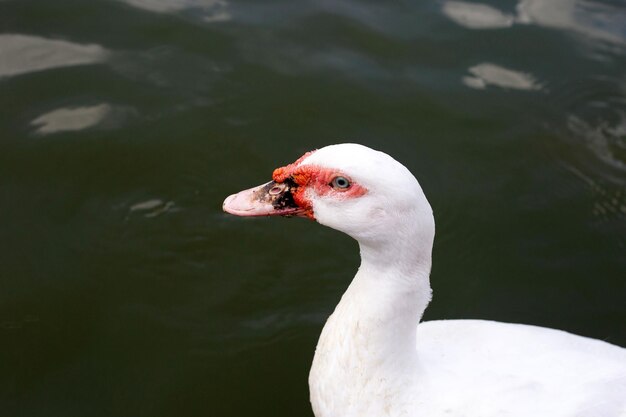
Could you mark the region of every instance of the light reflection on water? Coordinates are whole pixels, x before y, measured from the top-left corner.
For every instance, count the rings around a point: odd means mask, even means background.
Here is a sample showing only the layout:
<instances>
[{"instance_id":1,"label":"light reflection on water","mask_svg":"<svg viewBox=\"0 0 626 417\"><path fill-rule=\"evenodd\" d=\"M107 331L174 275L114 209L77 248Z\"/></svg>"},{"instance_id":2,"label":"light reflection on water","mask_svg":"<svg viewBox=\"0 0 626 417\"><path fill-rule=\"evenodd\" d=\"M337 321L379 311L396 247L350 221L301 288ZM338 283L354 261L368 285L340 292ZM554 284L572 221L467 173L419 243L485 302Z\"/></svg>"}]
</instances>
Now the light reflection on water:
<instances>
[{"instance_id":1,"label":"light reflection on water","mask_svg":"<svg viewBox=\"0 0 626 417\"><path fill-rule=\"evenodd\" d=\"M519 0L514 12L503 11L486 4L455 1L447 1L443 3L442 10L445 15L460 25L470 29L492 29L507 28L517 24L531 24L574 32L596 40L602 40L622 44L626 43L623 24L626 14L621 6L588 1L566 0L545 1L541 0Z\"/></svg>"},{"instance_id":2,"label":"light reflection on water","mask_svg":"<svg viewBox=\"0 0 626 417\"><path fill-rule=\"evenodd\" d=\"M470 3L455 1L447 1L443 3L442 10L445 15L460 25L470 29L489 29L504 28L512 26L516 18L493 7L485 4L475 3Z\"/></svg>"},{"instance_id":3,"label":"light reflection on water","mask_svg":"<svg viewBox=\"0 0 626 417\"><path fill-rule=\"evenodd\" d=\"M64 131L73 131L85 129L100 124L111 112L111 106L107 104L94 105L96 106L69 108L64 108L56 109L40 116L32 121L30 124L36 127L36 132L40 134L47 134Z\"/></svg>"},{"instance_id":4,"label":"light reflection on water","mask_svg":"<svg viewBox=\"0 0 626 417\"><path fill-rule=\"evenodd\" d=\"M529 23L557 29L564 29L587 36L596 40L614 42L624 45L626 41L623 23L626 17L626 13L623 8L609 3L571 0L544 1L540 0L521 0L517 7L518 13L518 20L523 23Z\"/></svg>"},{"instance_id":5,"label":"light reflection on water","mask_svg":"<svg viewBox=\"0 0 626 417\"><path fill-rule=\"evenodd\" d=\"M21 34L0 34L0 78L13 76L30 72L41 71L55 68L98 63L106 60L110 52L98 44L79 44L57 39L49 39Z\"/></svg>"},{"instance_id":6,"label":"light reflection on water","mask_svg":"<svg viewBox=\"0 0 626 417\"><path fill-rule=\"evenodd\" d=\"M482 63L471 67L468 71L472 76L463 77L463 83L469 87L479 89L484 89L490 84L498 87L525 90L537 90L541 88L531 75L489 63Z\"/></svg>"},{"instance_id":7,"label":"light reflection on water","mask_svg":"<svg viewBox=\"0 0 626 417\"><path fill-rule=\"evenodd\" d=\"M231 20L231 15L228 9L229 5L227 1L223 0L117 0L125 3L133 7L152 12L159 13L175 13L187 11L192 11L194 15L199 16L205 22L223 22Z\"/></svg>"},{"instance_id":8,"label":"light reflection on water","mask_svg":"<svg viewBox=\"0 0 626 417\"><path fill-rule=\"evenodd\" d=\"M568 0L549 1L535 0L520 0L514 10L499 10L490 5L452 1L445 2L442 7L443 13L457 24L473 30L510 28L515 25L534 25L560 30L580 37L582 47L588 50L587 57L595 61L603 61L617 69L616 76L597 73L586 74L584 78L574 78L569 82L562 83L569 75L565 68L559 81L554 80L549 87L562 114L560 122L564 125L552 127L565 132L566 142L588 151L588 155L605 167L594 168L589 161L573 160L566 163L572 171L585 178L595 191L600 187L590 178L600 176L600 180L621 186L626 185L626 131L624 127L626 110L626 84L623 77L623 67L626 44L626 11L623 6L615 3ZM469 68L472 77L464 77L463 81L468 87L482 89L491 84L499 87L528 90L540 89L534 76L502 67L496 64L484 63ZM612 193L606 190L602 193L612 196L595 203L593 211L596 215L612 212L620 217L626 211L620 192Z\"/></svg>"}]
</instances>

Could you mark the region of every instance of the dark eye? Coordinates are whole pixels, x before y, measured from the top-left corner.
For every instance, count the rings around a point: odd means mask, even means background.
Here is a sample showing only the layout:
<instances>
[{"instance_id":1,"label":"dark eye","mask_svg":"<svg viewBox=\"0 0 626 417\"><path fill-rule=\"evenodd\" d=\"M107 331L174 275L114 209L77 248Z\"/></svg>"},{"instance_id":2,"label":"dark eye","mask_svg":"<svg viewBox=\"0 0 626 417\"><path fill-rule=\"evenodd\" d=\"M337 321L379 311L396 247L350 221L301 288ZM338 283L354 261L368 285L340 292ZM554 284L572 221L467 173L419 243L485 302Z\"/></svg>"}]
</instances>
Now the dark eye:
<instances>
[{"instance_id":1,"label":"dark eye","mask_svg":"<svg viewBox=\"0 0 626 417\"><path fill-rule=\"evenodd\" d=\"M331 183L331 186L338 189L346 189L350 186L350 182L347 178L340 176L338 176L333 179Z\"/></svg>"}]
</instances>

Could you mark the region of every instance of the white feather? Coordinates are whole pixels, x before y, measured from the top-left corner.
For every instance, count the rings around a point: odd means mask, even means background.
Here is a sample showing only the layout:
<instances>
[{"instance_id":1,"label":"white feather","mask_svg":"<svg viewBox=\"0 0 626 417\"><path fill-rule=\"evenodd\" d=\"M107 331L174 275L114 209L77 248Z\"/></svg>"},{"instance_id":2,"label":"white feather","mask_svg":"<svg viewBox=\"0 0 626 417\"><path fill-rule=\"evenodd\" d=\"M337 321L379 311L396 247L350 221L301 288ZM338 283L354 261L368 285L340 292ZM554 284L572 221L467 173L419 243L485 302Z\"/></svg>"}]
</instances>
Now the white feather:
<instances>
[{"instance_id":1,"label":"white feather","mask_svg":"<svg viewBox=\"0 0 626 417\"><path fill-rule=\"evenodd\" d=\"M431 208L417 181L405 167L386 154L355 144L342 144L322 148L305 159L302 163L337 169L369 190L362 198L342 199L309 193L318 222L349 234L359 242L362 262L358 272L322 331L317 347L309 379L312 406L317 417L441 417L626 417L626 349L600 341L542 327L475 320L430 321L418 324L431 297L429 278L435 227Z\"/></svg>"}]
</instances>

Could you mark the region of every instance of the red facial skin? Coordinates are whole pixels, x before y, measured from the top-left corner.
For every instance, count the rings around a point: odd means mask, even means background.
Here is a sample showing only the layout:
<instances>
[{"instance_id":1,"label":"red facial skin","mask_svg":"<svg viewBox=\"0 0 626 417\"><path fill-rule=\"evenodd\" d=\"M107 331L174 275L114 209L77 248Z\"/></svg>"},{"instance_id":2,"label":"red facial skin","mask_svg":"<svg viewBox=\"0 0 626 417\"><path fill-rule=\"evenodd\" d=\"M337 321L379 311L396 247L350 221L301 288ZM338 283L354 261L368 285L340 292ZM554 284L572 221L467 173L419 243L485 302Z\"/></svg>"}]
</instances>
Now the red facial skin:
<instances>
[{"instance_id":1,"label":"red facial skin","mask_svg":"<svg viewBox=\"0 0 626 417\"><path fill-rule=\"evenodd\" d=\"M354 183L348 176L336 170L321 167L313 165L308 165L300 166L301 162L316 151L312 151L305 154L293 163L286 166L275 169L273 173L273 180L279 184L290 178L299 186L294 190L292 190L292 195L295 203L303 210L303 214L311 220L315 220L311 201L307 199L305 194L307 189L313 189L317 195L322 196L335 194L335 197L345 199L356 198L366 194L367 189L358 184ZM350 186L344 189L333 187L331 183L336 176L341 176L347 178L350 182Z\"/></svg>"}]
</instances>

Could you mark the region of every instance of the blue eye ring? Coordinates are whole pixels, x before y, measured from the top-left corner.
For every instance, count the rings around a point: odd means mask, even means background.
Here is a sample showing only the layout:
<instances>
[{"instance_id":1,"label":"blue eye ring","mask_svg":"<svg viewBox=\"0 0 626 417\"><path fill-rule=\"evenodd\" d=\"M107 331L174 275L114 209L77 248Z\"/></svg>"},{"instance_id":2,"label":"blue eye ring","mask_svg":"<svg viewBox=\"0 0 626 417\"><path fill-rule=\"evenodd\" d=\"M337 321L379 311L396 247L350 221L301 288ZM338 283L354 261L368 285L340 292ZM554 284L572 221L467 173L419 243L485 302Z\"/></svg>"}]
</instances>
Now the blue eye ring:
<instances>
[{"instance_id":1,"label":"blue eye ring","mask_svg":"<svg viewBox=\"0 0 626 417\"><path fill-rule=\"evenodd\" d=\"M341 176L338 176L334 178L333 179L330 184L333 188L338 189L345 189L349 188L351 184L349 180L345 177Z\"/></svg>"}]
</instances>

